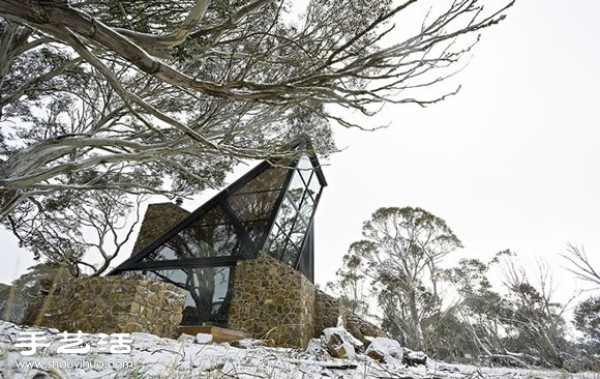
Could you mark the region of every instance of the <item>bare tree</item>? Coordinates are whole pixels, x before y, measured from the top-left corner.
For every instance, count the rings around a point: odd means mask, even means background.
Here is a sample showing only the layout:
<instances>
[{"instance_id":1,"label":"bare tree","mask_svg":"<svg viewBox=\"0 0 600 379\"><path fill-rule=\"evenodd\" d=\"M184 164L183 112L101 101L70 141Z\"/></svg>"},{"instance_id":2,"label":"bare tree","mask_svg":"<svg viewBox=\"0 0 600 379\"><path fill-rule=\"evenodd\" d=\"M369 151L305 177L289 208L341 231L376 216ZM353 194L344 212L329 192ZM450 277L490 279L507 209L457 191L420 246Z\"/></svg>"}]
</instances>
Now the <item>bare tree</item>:
<instances>
[{"instance_id":1,"label":"bare tree","mask_svg":"<svg viewBox=\"0 0 600 379\"><path fill-rule=\"evenodd\" d=\"M140 220L140 203L143 199L142 195L132 199L115 191L88 191L83 199L75 193L71 196L66 192L61 200L45 199L43 204L34 201L30 210L13 213L7 217L10 230L17 236L22 247L26 247L35 254L36 260L44 257L46 262L67 267L74 277L83 273L93 276L97 276L105 272L113 261L129 241L136 226ZM133 219L124 217L130 208L135 210Z\"/></svg>"},{"instance_id":2,"label":"bare tree","mask_svg":"<svg viewBox=\"0 0 600 379\"><path fill-rule=\"evenodd\" d=\"M572 244L568 244L567 253L561 255L571 265L567 269L581 279L590 283L600 290L600 272L594 268L587 255L583 246L579 246Z\"/></svg>"},{"instance_id":3,"label":"bare tree","mask_svg":"<svg viewBox=\"0 0 600 379\"><path fill-rule=\"evenodd\" d=\"M508 364L516 364L522 366L532 366L563 367L572 347L566 339L564 312L567 306L554 301L554 287L550 268L544 261L538 261L538 276L536 281L530 280L523 267L514 262L512 253L500 253L509 257L504 263L504 285L508 291L504 295L494 291L489 287L484 287L477 291L466 294L465 309L466 323L470 328L480 358L498 361ZM490 267L488 263L486 270Z\"/></svg>"}]
</instances>

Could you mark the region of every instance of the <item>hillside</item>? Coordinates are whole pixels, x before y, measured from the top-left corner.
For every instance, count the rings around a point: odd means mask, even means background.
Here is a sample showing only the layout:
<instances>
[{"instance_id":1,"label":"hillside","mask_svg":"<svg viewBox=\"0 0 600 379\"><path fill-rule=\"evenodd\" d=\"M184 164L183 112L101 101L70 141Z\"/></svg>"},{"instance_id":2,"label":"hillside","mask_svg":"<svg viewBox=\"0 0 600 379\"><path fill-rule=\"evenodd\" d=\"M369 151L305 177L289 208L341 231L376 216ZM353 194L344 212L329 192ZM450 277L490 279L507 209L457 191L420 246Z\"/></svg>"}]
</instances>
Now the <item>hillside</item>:
<instances>
[{"instance_id":1,"label":"hillside","mask_svg":"<svg viewBox=\"0 0 600 379\"><path fill-rule=\"evenodd\" d=\"M316 344L305 351L295 349L269 348L255 345L257 341L243 341L242 347L234 347L227 344L206 344L207 335L190 336L174 340L143 333L132 333L131 352L120 354L108 352L106 340L100 333L84 336L82 340L90 346L90 351L84 354L68 354L59 350L67 345L58 330L52 329L22 327L6 322L0 322L0 378L7 379L79 378L83 379L100 378L168 378L181 379L204 378L208 379L225 378L253 379L262 378L301 378L306 379L329 378L369 379L382 378L504 378L579 378L600 379L600 373L584 373L573 376L557 371L540 371L492 368L448 364L431 361L425 366L407 367L398 362L387 364L379 363L364 355L358 355L352 360L331 358ZM45 348L39 348L36 354L25 356L21 354L27 348L17 347L19 337L26 337L28 333L38 333L38 344L50 344Z\"/></svg>"}]
</instances>

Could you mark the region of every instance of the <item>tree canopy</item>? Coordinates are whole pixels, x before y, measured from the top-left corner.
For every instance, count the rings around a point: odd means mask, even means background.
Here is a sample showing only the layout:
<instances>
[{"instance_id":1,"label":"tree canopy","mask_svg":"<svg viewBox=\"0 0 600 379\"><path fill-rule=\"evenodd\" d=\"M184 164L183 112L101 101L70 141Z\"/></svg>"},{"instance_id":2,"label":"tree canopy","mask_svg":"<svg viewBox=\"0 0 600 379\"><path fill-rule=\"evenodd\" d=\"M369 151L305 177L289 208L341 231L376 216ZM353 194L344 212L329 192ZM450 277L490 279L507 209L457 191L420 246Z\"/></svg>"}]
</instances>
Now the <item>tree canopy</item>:
<instances>
[{"instance_id":1,"label":"tree canopy","mask_svg":"<svg viewBox=\"0 0 600 379\"><path fill-rule=\"evenodd\" d=\"M317 153L334 152L332 125L361 128L352 112L373 116L384 103L427 105L442 100L457 89L442 87L426 92L462 69L481 31L503 20L512 0L498 0L483 7L484 0L456 0L440 1L416 0L371 2L354 0L342 3L325 0L311 0L298 12L293 2L272 0L185 0L181 1L79 0L0 0L0 211L0 221L19 234L23 244L28 245L33 226L76 208L93 191L92 199L113 198L115 194L161 194L184 197L221 184L234 165L247 158L270 158L286 154L285 145L295 136L308 134ZM414 28L407 26L418 16L423 21ZM398 23L404 29L403 34L395 34Z\"/></svg>"}]
</instances>

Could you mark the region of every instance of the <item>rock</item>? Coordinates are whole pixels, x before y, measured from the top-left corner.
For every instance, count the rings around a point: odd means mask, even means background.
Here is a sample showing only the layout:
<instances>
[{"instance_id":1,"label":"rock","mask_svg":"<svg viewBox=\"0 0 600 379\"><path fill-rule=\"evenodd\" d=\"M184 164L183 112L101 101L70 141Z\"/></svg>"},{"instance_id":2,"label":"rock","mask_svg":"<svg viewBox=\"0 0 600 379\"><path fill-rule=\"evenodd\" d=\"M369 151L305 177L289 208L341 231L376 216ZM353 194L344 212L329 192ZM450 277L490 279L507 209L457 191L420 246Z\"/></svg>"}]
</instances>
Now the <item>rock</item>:
<instances>
[{"instance_id":1,"label":"rock","mask_svg":"<svg viewBox=\"0 0 600 379\"><path fill-rule=\"evenodd\" d=\"M366 354L373 359L383 363L392 364L401 364L403 361L404 351L397 340L379 337L377 338L373 338L370 344L366 350Z\"/></svg>"},{"instance_id":2,"label":"rock","mask_svg":"<svg viewBox=\"0 0 600 379\"><path fill-rule=\"evenodd\" d=\"M345 314L345 326L348 331L362 342L365 347L369 345L371 337L387 337L384 331L380 328L374 324L365 320L358 316L353 314Z\"/></svg>"},{"instance_id":3,"label":"rock","mask_svg":"<svg viewBox=\"0 0 600 379\"><path fill-rule=\"evenodd\" d=\"M366 354L372 359L383 363L384 361L385 356L381 351L377 350L371 350L367 349Z\"/></svg>"},{"instance_id":4,"label":"rock","mask_svg":"<svg viewBox=\"0 0 600 379\"><path fill-rule=\"evenodd\" d=\"M187 342L191 342L191 343L195 342L195 336L190 335L185 333L182 333L177 339L177 341L184 343Z\"/></svg>"},{"instance_id":5,"label":"rock","mask_svg":"<svg viewBox=\"0 0 600 379\"><path fill-rule=\"evenodd\" d=\"M195 342L199 344L209 344L213 341L213 337L211 334L203 333L197 333L195 337Z\"/></svg>"},{"instance_id":6,"label":"rock","mask_svg":"<svg viewBox=\"0 0 600 379\"><path fill-rule=\"evenodd\" d=\"M409 366L425 365L427 360L427 356L424 352L420 351L413 351L409 349L405 348L404 349L404 355L402 361L405 364Z\"/></svg>"},{"instance_id":7,"label":"rock","mask_svg":"<svg viewBox=\"0 0 600 379\"><path fill-rule=\"evenodd\" d=\"M344 328L336 327L334 328L326 328L323 332L323 338L324 346L332 357L352 359L356 357L356 349L361 349L363 346L362 342L357 339L346 330Z\"/></svg>"},{"instance_id":8,"label":"rock","mask_svg":"<svg viewBox=\"0 0 600 379\"><path fill-rule=\"evenodd\" d=\"M351 346L343 341L339 335L335 334L328 339L326 346L329 353L332 357L339 358L351 358L355 356L355 352Z\"/></svg>"}]
</instances>

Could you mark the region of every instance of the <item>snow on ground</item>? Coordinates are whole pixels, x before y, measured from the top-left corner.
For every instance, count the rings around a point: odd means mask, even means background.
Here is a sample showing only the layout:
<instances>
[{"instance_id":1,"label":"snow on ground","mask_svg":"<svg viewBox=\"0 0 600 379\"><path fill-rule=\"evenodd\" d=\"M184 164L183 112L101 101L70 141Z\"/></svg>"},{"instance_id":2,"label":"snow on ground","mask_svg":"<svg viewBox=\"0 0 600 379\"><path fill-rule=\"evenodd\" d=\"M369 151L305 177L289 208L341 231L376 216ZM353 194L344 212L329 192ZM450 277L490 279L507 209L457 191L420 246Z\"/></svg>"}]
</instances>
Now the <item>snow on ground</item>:
<instances>
[{"instance_id":1,"label":"snow on ground","mask_svg":"<svg viewBox=\"0 0 600 379\"><path fill-rule=\"evenodd\" d=\"M225 344L205 344L210 339L205 335L174 340L143 333L131 333L130 353L109 353L107 346L108 337L98 334L81 336L83 342L71 348L82 348L87 344L90 351L80 354L67 354L63 350L68 345L64 335L55 329L23 327L0 321L0 379L80 378L84 379L117 378L222 379L292 378L305 379L324 378L331 379L344 378L353 379L398 378L449 378L472 379L493 378L503 379L536 378L562 378L600 379L600 373L587 373L574 376L556 371L542 371L490 368L429 362L427 366L407 367L397 362L392 364L381 364L360 353L352 360L330 358L324 350L314 343L306 350L262 347L247 341L241 344L245 348L238 348ZM30 348L16 346L23 343L24 333L38 333L39 343L49 345L29 356L21 355Z\"/></svg>"}]
</instances>

